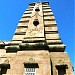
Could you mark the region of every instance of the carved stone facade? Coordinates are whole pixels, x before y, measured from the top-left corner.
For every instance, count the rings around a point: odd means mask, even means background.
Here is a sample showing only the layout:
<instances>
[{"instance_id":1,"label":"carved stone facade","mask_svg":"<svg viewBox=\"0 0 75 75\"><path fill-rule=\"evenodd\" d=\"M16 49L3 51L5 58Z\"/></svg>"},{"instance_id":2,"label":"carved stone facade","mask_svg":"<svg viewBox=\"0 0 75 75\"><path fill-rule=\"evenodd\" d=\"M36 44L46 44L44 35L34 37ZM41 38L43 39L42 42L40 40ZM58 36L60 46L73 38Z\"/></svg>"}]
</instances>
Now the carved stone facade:
<instances>
[{"instance_id":1,"label":"carved stone facade","mask_svg":"<svg viewBox=\"0 0 75 75\"><path fill-rule=\"evenodd\" d=\"M58 31L57 25L55 19L55 18L51 9L48 2L40 2L36 3L33 3L29 4L29 6L24 13L18 24L18 25L12 40L10 41L0 41L0 75L73 75L73 71L72 67L68 54L65 52L64 51L66 46L63 43L60 38Z\"/></svg>"}]
</instances>

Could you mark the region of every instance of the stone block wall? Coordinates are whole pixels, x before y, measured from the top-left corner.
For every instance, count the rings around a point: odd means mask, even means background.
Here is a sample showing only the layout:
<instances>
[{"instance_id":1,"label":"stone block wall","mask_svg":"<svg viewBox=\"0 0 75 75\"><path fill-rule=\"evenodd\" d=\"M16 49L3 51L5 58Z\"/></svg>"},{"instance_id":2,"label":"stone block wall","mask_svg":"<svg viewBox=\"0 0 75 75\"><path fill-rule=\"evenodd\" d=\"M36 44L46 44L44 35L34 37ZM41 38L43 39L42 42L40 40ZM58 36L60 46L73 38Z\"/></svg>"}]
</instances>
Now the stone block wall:
<instances>
[{"instance_id":1,"label":"stone block wall","mask_svg":"<svg viewBox=\"0 0 75 75\"><path fill-rule=\"evenodd\" d=\"M38 63L39 68L36 68L36 75L51 75L51 69L50 65L51 67L50 63L50 59L49 52L44 50L40 51L19 51L16 53L6 53L3 55L4 54L1 55L0 53L0 57L1 61L0 59L0 64L4 64L2 63L6 64L9 63L10 65L10 69L7 69L7 70L6 74L1 74L4 75L24 75L24 63Z\"/></svg>"},{"instance_id":2,"label":"stone block wall","mask_svg":"<svg viewBox=\"0 0 75 75\"><path fill-rule=\"evenodd\" d=\"M61 65L62 66L67 65L66 69L65 67L66 73L63 75L74 75L73 72L72 65L70 61L70 59L67 53L65 52L50 52L50 54L52 65L51 63L53 70L52 69L53 75L59 75L58 72L58 68L57 70L56 65ZM64 69L64 68L63 67L63 69ZM61 73L61 75L62 75L62 74Z\"/></svg>"}]
</instances>

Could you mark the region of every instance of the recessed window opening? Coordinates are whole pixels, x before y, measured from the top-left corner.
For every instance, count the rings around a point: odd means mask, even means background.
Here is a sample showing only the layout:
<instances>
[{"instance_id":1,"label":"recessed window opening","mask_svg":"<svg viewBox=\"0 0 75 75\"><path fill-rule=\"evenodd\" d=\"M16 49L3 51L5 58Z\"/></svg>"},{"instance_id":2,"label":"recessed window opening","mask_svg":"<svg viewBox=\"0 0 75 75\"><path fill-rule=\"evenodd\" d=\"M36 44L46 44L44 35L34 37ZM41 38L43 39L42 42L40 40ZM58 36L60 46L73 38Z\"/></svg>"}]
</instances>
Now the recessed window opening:
<instances>
[{"instance_id":1,"label":"recessed window opening","mask_svg":"<svg viewBox=\"0 0 75 75\"><path fill-rule=\"evenodd\" d=\"M3 67L1 69L1 74L6 74L7 70L7 68Z\"/></svg>"},{"instance_id":2,"label":"recessed window opening","mask_svg":"<svg viewBox=\"0 0 75 75\"><path fill-rule=\"evenodd\" d=\"M66 73L66 69L68 68L66 64L62 65L56 65L56 67L58 71L58 75L65 75Z\"/></svg>"},{"instance_id":3,"label":"recessed window opening","mask_svg":"<svg viewBox=\"0 0 75 75\"><path fill-rule=\"evenodd\" d=\"M36 68L40 68L38 67L38 63L24 63L24 75L36 75Z\"/></svg>"},{"instance_id":4,"label":"recessed window opening","mask_svg":"<svg viewBox=\"0 0 75 75\"><path fill-rule=\"evenodd\" d=\"M39 25L39 23L38 19L35 19L33 22L34 26L35 26Z\"/></svg>"},{"instance_id":5,"label":"recessed window opening","mask_svg":"<svg viewBox=\"0 0 75 75\"><path fill-rule=\"evenodd\" d=\"M40 10L38 7L34 10L37 12L41 11Z\"/></svg>"},{"instance_id":6,"label":"recessed window opening","mask_svg":"<svg viewBox=\"0 0 75 75\"><path fill-rule=\"evenodd\" d=\"M34 68L25 68L25 75L36 75L36 69Z\"/></svg>"},{"instance_id":7,"label":"recessed window opening","mask_svg":"<svg viewBox=\"0 0 75 75\"><path fill-rule=\"evenodd\" d=\"M66 69L62 68L61 68L59 69L58 70L58 75L65 75L66 73Z\"/></svg>"},{"instance_id":8,"label":"recessed window opening","mask_svg":"<svg viewBox=\"0 0 75 75\"><path fill-rule=\"evenodd\" d=\"M7 69L10 69L10 64L0 64L0 75L5 74L7 73Z\"/></svg>"}]
</instances>

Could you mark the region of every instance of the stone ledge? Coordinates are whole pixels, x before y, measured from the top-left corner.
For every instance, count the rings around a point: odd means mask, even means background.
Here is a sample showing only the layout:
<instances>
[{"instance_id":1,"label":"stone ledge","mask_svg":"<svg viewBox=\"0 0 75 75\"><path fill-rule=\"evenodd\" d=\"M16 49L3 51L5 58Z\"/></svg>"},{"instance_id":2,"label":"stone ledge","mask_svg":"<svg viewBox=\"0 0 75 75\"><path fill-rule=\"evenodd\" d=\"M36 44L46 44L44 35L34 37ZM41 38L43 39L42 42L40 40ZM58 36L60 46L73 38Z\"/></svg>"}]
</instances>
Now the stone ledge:
<instances>
[{"instance_id":1,"label":"stone ledge","mask_svg":"<svg viewBox=\"0 0 75 75\"><path fill-rule=\"evenodd\" d=\"M66 45L62 44L57 44L53 45L48 45L49 47L49 51L52 52L64 52Z\"/></svg>"}]
</instances>

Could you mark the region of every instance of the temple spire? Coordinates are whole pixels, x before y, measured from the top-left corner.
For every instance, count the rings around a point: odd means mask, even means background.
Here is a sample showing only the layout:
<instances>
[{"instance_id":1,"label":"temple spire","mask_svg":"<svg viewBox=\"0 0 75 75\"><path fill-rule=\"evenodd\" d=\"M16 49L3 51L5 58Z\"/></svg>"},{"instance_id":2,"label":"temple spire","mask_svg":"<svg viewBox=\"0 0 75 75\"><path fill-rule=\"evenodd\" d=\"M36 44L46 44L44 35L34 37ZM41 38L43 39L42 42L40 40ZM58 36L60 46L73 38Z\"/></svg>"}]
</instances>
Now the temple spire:
<instances>
[{"instance_id":1,"label":"temple spire","mask_svg":"<svg viewBox=\"0 0 75 75\"><path fill-rule=\"evenodd\" d=\"M65 47L65 46L62 41L59 35L56 21L52 11L50 7L49 6L49 2L36 2L38 3L33 3L29 4L29 7L27 8L19 22L14 35L12 40L10 41L0 41L0 75L32 75L64 75L73 75L73 73L72 66L67 53L65 51L64 53ZM42 0L38 0L40 1Z\"/></svg>"}]
</instances>

